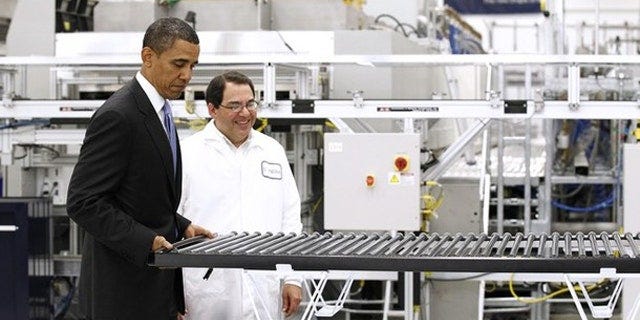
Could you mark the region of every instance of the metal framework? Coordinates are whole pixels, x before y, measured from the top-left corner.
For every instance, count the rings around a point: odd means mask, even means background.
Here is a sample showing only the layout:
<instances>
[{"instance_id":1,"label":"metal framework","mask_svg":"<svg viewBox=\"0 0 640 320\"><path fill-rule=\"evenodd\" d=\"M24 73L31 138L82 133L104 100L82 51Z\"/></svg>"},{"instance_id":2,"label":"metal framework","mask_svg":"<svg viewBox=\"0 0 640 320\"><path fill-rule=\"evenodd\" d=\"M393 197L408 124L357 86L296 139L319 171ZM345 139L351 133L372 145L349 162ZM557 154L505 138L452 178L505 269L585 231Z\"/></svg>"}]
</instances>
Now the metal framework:
<instances>
[{"instance_id":1,"label":"metal framework","mask_svg":"<svg viewBox=\"0 0 640 320\"><path fill-rule=\"evenodd\" d=\"M478 118L607 119L629 119L640 118L640 99L635 101L580 101L580 68L584 66L621 67L640 65L640 59L636 56L588 55L360 55L316 55L258 54L224 55L203 53L199 59L199 68L234 66L262 70L265 104L260 116L270 118ZM358 94L354 94L353 100L330 101L314 99L311 109L299 110L292 106L292 101L275 101L275 85L278 72L295 70L302 97L307 98L310 90L315 92L318 88L309 88L317 85L317 72L318 66L349 65L377 68L395 67L482 66L490 70L497 68L501 77L504 72L503 67L520 66L530 71L532 67L553 67L566 74L567 99L554 101L544 101L542 95L527 91L521 100L510 101L503 98L499 88L493 88L489 80L485 100L369 100ZM70 70L93 68L101 70L136 66L140 63L138 54L115 55L64 57L0 57L0 73L5 75L3 82L10 82L16 72L27 66L49 66L53 67L52 78L57 78L55 71L63 67ZM88 118L103 101L47 101L43 100L13 101L11 95L14 83L5 83L0 118L26 118L41 117ZM176 100L177 117L192 118ZM196 108L206 115L206 107L204 101L196 101ZM531 75L524 84L531 91Z\"/></svg>"},{"instance_id":2,"label":"metal framework","mask_svg":"<svg viewBox=\"0 0 640 320\"><path fill-rule=\"evenodd\" d=\"M407 125L409 119L466 118L489 119L640 119L640 93L631 101L581 101L580 70L583 66L620 67L640 65L640 56L584 55L320 55L261 54L222 55L203 52L198 62L205 68L241 67L261 71L265 103L258 116L266 118L301 119L328 118L346 132L349 126L339 124L345 118L361 119L370 118L403 119ZM412 244L415 248L402 253L357 256L342 253L314 256L285 253L264 254L226 253L207 254L183 252L172 252L155 255L153 264L198 264L222 266L226 263L258 268L272 268L276 263L289 263L297 269L320 270L337 269L346 270L406 270L507 272L586 273L601 273L602 269L614 268L618 274L638 274L637 236L608 234L568 235L557 234L534 236L514 235L422 235L393 236L407 242L397 247L406 249L405 245ZM486 98L475 100L370 100L356 93L351 100L317 100L318 84L318 69L334 65L360 66L366 68L461 66L474 65L497 71L504 79L504 67L526 67L525 92L521 100L506 100L492 81L487 81ZM27 78L21 77L29 66L51 66L51 91L53 99L60 90L55 86L79 83L109 81L120 81L118 77L104 78L67 79L72 69L82 68L113 69L119 68L134 69L139 65L139 54L121 55L110 54L97 56L41 57L0 57L0 73L4 90L0 107L0 119L25 119L44 118L87 119L104 101L69 100L14 100L16 73L25 88ZM12 164L11 151L15 144L80 144L84 129L60 130L9 130L9 120L4 120L6 125L0 136L0 158L4 164ZM559 100L544 100L540 92L531 92L531 67L555 68L550 74L556 74L560 85L566 85L567 98ZM297 92L307 101L280 101L275 98L276 78L281 79L286 70L289 83L294 69ZM312 234L294 236L292 241L319 241L328 237L359 244L362 239L379 244L386 235L326 235ZM204 101L174 101L175 118L195 118L207 114ZM185 106L195 104L195 114L187 113ZM470 249L477 245L478 250L474 255ZM422 250L419 255L411 250ZM621 82L631 79L617 79Z\"/></svg>"}]
</instances>

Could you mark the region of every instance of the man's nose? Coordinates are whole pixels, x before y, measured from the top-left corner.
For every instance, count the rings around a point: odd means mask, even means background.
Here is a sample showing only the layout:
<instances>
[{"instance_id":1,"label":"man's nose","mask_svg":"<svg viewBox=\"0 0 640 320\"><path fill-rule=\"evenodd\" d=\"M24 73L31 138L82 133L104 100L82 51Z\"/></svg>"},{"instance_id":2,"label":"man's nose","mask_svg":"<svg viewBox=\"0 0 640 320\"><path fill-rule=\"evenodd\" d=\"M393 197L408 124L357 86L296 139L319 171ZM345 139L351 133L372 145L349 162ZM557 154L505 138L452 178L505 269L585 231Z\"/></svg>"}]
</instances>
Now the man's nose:
<instances>
[{"instance_id":1,"label":"man's nose","mask_svg":"<svg viewBox=\"0 0 640 320\"><path fill-rule=\"evenodd\" d=\"M191 79L193 74L193 70L189 67L187 67L182 70L180 74L180 78L187 81L188 83Z\"/></svg>"}]
</instances>

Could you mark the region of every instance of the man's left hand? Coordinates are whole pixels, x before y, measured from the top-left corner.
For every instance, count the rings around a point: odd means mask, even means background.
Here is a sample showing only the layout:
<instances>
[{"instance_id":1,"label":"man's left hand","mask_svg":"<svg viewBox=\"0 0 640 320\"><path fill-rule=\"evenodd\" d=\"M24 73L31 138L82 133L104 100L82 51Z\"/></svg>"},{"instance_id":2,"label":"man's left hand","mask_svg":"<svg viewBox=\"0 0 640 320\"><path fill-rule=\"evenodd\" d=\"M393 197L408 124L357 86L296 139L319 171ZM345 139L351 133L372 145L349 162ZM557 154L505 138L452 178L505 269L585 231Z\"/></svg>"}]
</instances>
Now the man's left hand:
<instances>
[{"instance_id":1,"label":"man's left hand","mask_svg":"<svg viewBox=\"0 0 640 320\"><path fill-rule=\"evenodd\" d=\"M283 306L282 310L287 317L297 312L299 305L301 301L302 291L301 287L291 284L286 284L283 286L282 293Z\"/></svg>"}]
</instances>

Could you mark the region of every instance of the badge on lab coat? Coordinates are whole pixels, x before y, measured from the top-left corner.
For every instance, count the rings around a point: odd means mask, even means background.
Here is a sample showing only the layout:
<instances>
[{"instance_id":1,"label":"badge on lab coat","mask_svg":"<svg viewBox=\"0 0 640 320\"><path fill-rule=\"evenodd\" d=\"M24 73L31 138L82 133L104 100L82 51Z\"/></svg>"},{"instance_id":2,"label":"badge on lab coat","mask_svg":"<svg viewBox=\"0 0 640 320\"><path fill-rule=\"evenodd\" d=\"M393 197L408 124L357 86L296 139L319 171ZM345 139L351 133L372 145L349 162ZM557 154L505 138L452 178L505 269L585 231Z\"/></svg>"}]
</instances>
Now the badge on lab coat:
<instances>
[{"instance_id":1,"label":"badge on lab coat","mask_svg":"<svg viewBox=\"0 0 640 320\"><path fill-rule=\"evenodd\" d=\"M263 177L271 179L280 180L282 179L282 168L280 164L278 163L271 163L266 161L262 161L261 165L261 169Z\"/></svg>"}]
</instances>

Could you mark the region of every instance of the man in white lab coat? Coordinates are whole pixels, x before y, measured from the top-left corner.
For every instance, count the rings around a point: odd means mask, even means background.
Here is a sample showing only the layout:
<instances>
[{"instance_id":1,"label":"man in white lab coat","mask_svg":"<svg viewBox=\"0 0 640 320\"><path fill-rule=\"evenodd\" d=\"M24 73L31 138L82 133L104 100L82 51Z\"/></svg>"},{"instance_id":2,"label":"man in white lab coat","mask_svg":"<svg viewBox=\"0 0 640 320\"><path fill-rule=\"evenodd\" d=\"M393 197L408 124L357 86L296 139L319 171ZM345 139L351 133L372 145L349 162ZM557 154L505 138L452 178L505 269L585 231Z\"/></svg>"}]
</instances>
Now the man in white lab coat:
<instances>
[{"instance_id":1,"label":"man in white lab coat","mask_svg":"<svg viewBox=\"0 0 640 320\"><path fill-rule=\"evenodd\" d=\"M252 81L240 72L230 71L216 77L209 84L206 91L206 101L211 120L203 130L182 141L183 181L182 197L178 212L195 223L220 234L236 231L283 232L301 232L300 207L300 197L283 147L275 140L253 129L258 106ZM275 275L257 277L253 281L239 269L214 269L208 280L202 280L207 269L197 268L184 268L184 280L185 300L188 319L254 319L254 312L250 297L254 300L262 319L279 318L282 313L287 317L297 311L301 298L300 279L286 278L279 296L280 283ZM258 295L265 299L267 310L260 306Z\"/></svg>"}]
</instances>

